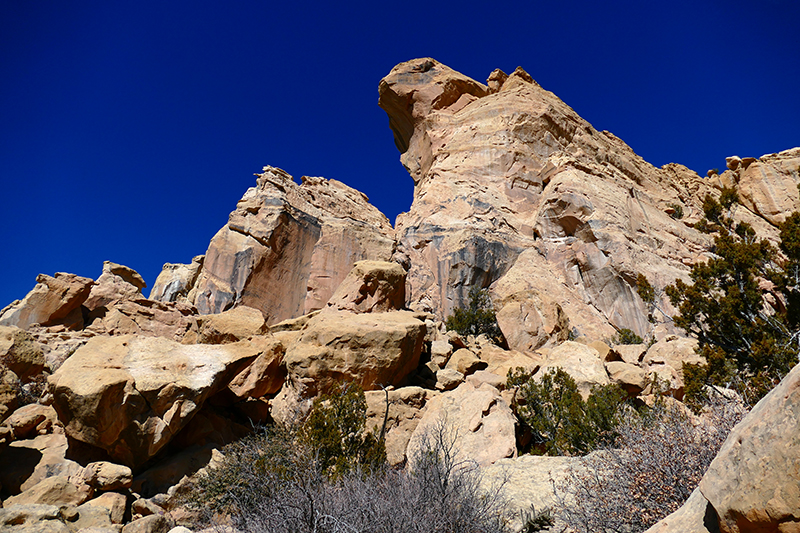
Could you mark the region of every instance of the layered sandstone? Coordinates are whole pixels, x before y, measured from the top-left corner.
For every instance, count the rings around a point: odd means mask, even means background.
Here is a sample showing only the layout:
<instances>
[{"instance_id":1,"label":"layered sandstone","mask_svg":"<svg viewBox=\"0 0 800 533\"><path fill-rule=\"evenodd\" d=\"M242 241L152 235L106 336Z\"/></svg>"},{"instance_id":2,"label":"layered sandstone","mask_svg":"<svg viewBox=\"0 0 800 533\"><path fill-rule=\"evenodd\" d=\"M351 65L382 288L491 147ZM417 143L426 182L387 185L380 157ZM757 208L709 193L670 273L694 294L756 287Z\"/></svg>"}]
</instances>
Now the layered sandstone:
<instances>
[{"instance_id":1,"label":"layered sandstone","mask_svg":"<svg viewBox=\"0 0 800 533\"><path fill-rule=\"evenodd\" d=\"M218 313L240 304L262 310L270 325L323 307L355 263L362 260L390 260L394 248L393 229L385 216L368 203L366 196L338 181L304 176L299 186L286 171L266 166L263 173L258 175L257 185L248 190L230 215L228 223L212 239L197 277L186 297L203 314ZM176 299L187 287L192 277L192 269L167 265L150 296L156 299Z\"/></svg>"}]
</instances>

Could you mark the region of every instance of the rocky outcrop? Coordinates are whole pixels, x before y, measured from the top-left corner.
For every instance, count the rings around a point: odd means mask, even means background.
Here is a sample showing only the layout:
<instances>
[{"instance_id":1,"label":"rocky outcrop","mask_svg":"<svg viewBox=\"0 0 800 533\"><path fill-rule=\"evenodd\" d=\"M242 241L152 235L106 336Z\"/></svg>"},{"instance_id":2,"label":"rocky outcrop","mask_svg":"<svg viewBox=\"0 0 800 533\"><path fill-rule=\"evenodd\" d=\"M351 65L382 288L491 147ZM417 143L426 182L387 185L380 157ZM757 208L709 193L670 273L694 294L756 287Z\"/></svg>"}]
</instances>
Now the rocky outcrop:
<instances>
[{"instance_id":1,"label":"rocky outcrop","mask_svg":"<svg viewBox=\"0 0 800 533\"><path fill-rule=\"evenodd\" d=\"M239 341L257 335L263 335L267 330L266 322L261 311L245 306L241 306L219 314L211 315L202 315L197 318L199 330L197 342L205 344L224 344Z\"/></svg>"},{"instance_id":2,"label":"rocky outcrop","mask_svg":"<svg viewBox=\"0 0 800 533\"><path fill-rule=\"evenodd\" d=\"M405 307L405 287L406 273L398 263L371 261L360 261L355 264L353 268L336 290L328 302L327 306L340 310L346 310L358 313L400 310Z\"/></svg>"},{"instance_id":3,"label":"rocky outcrop","mask_svg":"<svg viewBox=\"0 0 800 533\"><path fill-rule=\"evenodd\" d=\"M452 391L445 392L429 400L425 413L416 428L408 444L407 455L412 462L415 455L419 450L437 439L440 432L444 431L445 445L452 439L453 449L458 451L462 459L474 460L478 464L483 466L491 464L508 457L516 457L515 418L511 409L495 388L487 384L482 384L476 387L471 382L465 382Z\"/></svg>"},{"instance_id":4,"label":"rocky outcrop","mask_svg":"<svg viewBox=\"0 0 800 533\"><path fill-rule=\"evenodd\" d=\"M635 291L635 278L640 271L659 289L686 274L687 266L704 252L709 239L689 226L702 214L698 201L713 188L689 170L674 164L660 169L650 166L613 134L597 131L554 95L543 89L521 68L507 77L496 72L490 80L490 89L427 57L399 64L380 82L380 104L389 116L402 161L415 182L414 202L409 212L397 217L398 254L410 264L407 295L411 307L445 317L456 307L464 305L471 286L490 287L503 330L514 349L529 350L565 339L568 333L562 313L577 332L598 339L614 334L614 328L628 328L644 336L649 330L648 310ZM672 203L683 207L684 220L672 218Z\"/></svg>"},{"instance_id":5,"label":"rocky outcrop","mask_svg":"<svg viewBox=\"0 0 800 533\"><path fill-rule=\"evenodd\" d=\"M42 349L38 342L28 333L16 327L6 327L0 326L0 365L4 366L11 370L23 381L28 381L41 373L45 365L45 361Z\"/></svg>"},{"instance_id":6,"label":"rocky outcrop","mask_svg":"<svg viewBox=\"0 0 800 533\"><path fill-rule=\"evenodd\" d=\"M697 532L748 533L786 532L797 531L800 526L800 473L797 468L799 451L798 434L800 427L800 365L797 365L781 383L759 402L743 420L733 429L702 479L699 487L682 508L653 526L647 533Z\"/></svg>"},{"instance_id":7,"label":"rocky outcrop","mask_svg":"<svg viewBox=\"0 0 800 533\"><path fill-rule=\"evenodd\" d=\"M784 222L790 213L800 209L800 194L797 187L800 182L800 148L794 148L775 154L768 154L757 159L751 157L741 158L734 156L727 158L726 162L729 170L723 173L719 178L722 183L736 186L742 204L750 210L775 225Z\"/></svg>"},{"instance_id":8,"label":"rocky outcrop","mask_svg":"<svg viewBox=\"0 0 800 533\"><path fill-rule=\"evenodd\" d=\"M152 288L149 295L149 299L165 302L184 302L188 301L189 293L195 284L204 260L204 255L194 256L190 264L169 263L165 263Z\"/></svg>"},{"instance_id":9,"label":"rocky outcrop","mask_svg":"<svg viewBox=\"0 0 800 533\"><path fill-rule=\"evenodd\" d=\"M232 377L259 355L258 347L248 341L220 346L204 345L185 346L164 338L133 336L95 337L72 355L49 379L56 410L70 437L105 450L115 460L135 468L141 466L167 444L201 407L206 398L226 385Z\"/></svg>"},{"instance_id":10,"label":"rocky outcrop","mask_svg":"<svg viewBox=\"0 0 800 533\"><path fill-rule=\"evenodd\" d=\"M27 294L23 300L12 303L0 312L0 326L15 326L21 329L26 329L33 324L51 325L58 324L63 324L73 329L79 329L84 325L81 306L88 297L95 282L91 279L66 273L57 273L52 277L41 273L36 279L37 283L33 289Z\"/></svg>"},{"instance_id":11,"label":"rocky outcrop","mask_svg":"<svg viewBox=\"0 0 800 533\"><path fill-rule=\"evenodd\" d=\"M364 195L338 181L303 176L300 186L285 171L272 167L265 167L263 173L258 175L257 186L249 189L229 217L229 222L212 239L196 282L187 297L202 314L218 313L238 305L245 305L261 310L270 325L324 307L355 262L362 260L389 260L394 249L393 230L387 218L368 203ZM163 273L164 278L153 298L172 298L173 292L159 288L173 283Z\"/></svg>"},{"instance_id":12,"label":"rocky outcrop","mask_svg":"<svg viewBox=\"0 0 800 533\"><path fill-rule=\"evenodd\" d=\"M89 311L108 306L113 303L123 300L142 298L142 289L147 287L142 277L134 270L126 266L109 261L105 261L101 275L95 282L87 299L83 304Z\"/></svg>"},{"instance_id":13,"label":"rocky outcrop","mask_svg":"<svg viewBox=\"0 0 800 533\"><path fill-rule=\"evenodd\" d=\"M389 391L367 391L365 395L367 404L367 413L366 429L373 430L377 436L384 430L387 462L394 467L405 465L406 460L406 450L409 442L426 409L426 404L438 393L419 387L411 386Z\"/></svg>"}]
</instances>

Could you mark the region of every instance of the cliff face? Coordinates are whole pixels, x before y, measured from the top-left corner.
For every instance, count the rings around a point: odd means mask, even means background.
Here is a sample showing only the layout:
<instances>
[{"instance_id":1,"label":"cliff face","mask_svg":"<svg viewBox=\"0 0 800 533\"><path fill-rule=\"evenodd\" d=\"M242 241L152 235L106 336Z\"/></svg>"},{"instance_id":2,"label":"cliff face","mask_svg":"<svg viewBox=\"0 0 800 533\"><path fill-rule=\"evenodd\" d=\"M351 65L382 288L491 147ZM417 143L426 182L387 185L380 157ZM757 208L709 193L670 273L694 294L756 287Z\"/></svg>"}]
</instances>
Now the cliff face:
<instances>
[{"instance_id":1,"label":"cliff face","mask_svg":"<svg viewBox=\"0 0 800 533\"><path fill-rule=\"evenodd\" d=\"M484 86L429 58L400 63L381 82L379 103L389 116L402 162L415 182L414 201L409 211L397 218L398 252L407 256L409 306L445 317L465 302L470 286L489 287L504 330L520 340L512 348L533 349L547 341L549 333L544 325L558 304L579 334L595 338L613 334L613 328L628 328L643 336L649 330L648 310L635 292L635 278L642 272L658 290L682 276L708 250L709 238L690 227L702 216L702 199L722 182L702 179L684 166L673 164L657 169L635 154L629 146L607 131L599 132L553 94L543 89L520 67L509 76L496 69ZM744 204L759 213L772 213L767 220L774 222L795 204L781 196L788 186L773 190L777 174L797 182L795 174L750 171L742 176L746 198L759 198ZM739 217L758 222L754 214L742 212ZM659 307L669 309L663 297ZM796 199L797 190L786 194Z\"/></svg>"}]
</instances>

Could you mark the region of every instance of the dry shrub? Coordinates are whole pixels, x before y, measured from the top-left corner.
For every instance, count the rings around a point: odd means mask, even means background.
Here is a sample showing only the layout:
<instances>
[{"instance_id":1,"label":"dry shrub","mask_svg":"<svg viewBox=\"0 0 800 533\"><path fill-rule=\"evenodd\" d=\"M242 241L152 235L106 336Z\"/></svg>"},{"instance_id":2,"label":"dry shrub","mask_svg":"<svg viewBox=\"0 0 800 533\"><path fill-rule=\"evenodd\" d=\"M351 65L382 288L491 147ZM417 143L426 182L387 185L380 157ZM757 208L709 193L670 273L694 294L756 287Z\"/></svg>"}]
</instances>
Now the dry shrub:
<instances>
[{"instance_id":1,"label":"dry shrub","mask_svg":"<svg viewBox=\"0 0 800 533\"><path fill-rule=\"evenodd\" d=\"M643 531L682 506L696 487L733 426L743 417L745 410L737 404L730 402L717 402L709 405L701 418L693 417L677 403L669 404L662 401L644 416L630 410L617 428L619 436L614 447L596 452L585 457L580 467L573 470L571 477L556 487L559 503L558 516L576 533L603 533L607 532L630 533Z\"/></svg>"}]
</instances>

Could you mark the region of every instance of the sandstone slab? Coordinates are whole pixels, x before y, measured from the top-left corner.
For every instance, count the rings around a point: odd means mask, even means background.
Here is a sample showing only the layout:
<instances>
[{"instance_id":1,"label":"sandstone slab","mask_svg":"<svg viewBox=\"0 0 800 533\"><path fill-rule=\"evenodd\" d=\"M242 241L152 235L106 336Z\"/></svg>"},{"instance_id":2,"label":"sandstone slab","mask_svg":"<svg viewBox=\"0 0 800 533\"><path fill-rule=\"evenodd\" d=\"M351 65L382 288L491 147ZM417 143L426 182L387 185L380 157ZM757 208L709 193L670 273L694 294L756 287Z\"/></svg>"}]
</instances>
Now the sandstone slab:
<instances>
[{"instance_id":1,"label":"sandstone slab","mask_svg":"<svg viewBox=\"0 0 800 533\"><path fill-rule=\"evenodd\" d=\"M37 284L25 297L22 301L13 303L0 312L0 326L15 326L21 329L26 329L31 325L36 323L46 325L61 323L79 330L84 325L80 307L87 298L94 284L93 280L67 273L57 273L53 276L42 274L36 277Z\"/></svg>"},{"instance_id":2,"label":"sandstone slab","mask_svg":"<svg viewBox=\"0 0 800 533\"><path fill-rule=\"evenodd\" d=\"M328 302L328 306L340 310L346 310L358 313L369 312L380 312L402 310L405 306L405 291L406 273L399 264L391 262L369 261L358 261L333 294Z\"/></svg>"}]
</instances>

